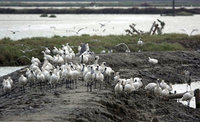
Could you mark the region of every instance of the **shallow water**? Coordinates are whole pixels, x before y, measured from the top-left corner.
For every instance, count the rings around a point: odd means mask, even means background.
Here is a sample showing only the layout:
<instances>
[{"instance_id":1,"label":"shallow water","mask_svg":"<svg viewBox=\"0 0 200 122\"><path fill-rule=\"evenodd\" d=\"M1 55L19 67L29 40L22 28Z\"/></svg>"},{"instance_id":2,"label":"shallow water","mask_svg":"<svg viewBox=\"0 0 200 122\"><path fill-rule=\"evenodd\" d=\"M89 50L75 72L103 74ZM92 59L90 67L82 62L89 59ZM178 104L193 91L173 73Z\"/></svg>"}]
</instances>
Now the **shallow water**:
<instances>
[{"instance_id":1,"label":"shallow water","mask_svg":"<svg viewBox=\"0 0 200 122\"><path fill-rule=\"evenodd\" d=\"M146 15L140 14L136 15L132 14L122 14L124 15L109 14L103 15L105 14L83 14L79 15L75 14L60 14L55 18L50 18L42 17L38 14L13 14L15 15L9 14L0 14L0 39L5 37L9 37L12 39L16 40L24 38L37 37L51 37L55 35L65 36L80 35L84 34L95 35L115 35L126 34L124 30L129 29L129 25L133 23L137 24L136 25L136 29L142 30L146 32L150 30L152 23L158 19L163 20L166 24L166 25L163 31L165 33L187 33L180 29L186 29L189 35L193 29L200 29L200 15L188 16L180 16L174 17L170 16L150 15ZM200 34L200 31L197 31L192 34ZM101 27L100 23L106 25ZM15 35L12 31L16 31ZM83 29L78 32L82 27Z\"/></svg>"},{"instance_id":2,"label":"shallow water","mask_svg":"<svg viewBox=\"0 0 200 122\"><path fill-rule=\"evenodd\" d=\"M172 86L173 88L173 92L176 90L177 93L182 93L186 91L187 85L188 84L176 84ZM196 82L191 83L191 90L200 89L200 81ZM195 97L193 97L190 103L190 107L195 108L196 108L195 101ZM178 100L185 105L187 105L187 103L188 102L184 101ZM188 87L188 90L190 90L190 87Z\"/></svg>"},{"instance_id":3,"label":"shallow water","mask_svg":"<svg viewBox=\"0 0 200 122\"><path fill-rule=\"evenodd\" d=\"M10 66L12 67L6 67L8 66L4 67L0 67L0 77L8 74L13 72L22 68L24 68L24 66L20 66L14 67Z\"/></svg>"}]
</instances>

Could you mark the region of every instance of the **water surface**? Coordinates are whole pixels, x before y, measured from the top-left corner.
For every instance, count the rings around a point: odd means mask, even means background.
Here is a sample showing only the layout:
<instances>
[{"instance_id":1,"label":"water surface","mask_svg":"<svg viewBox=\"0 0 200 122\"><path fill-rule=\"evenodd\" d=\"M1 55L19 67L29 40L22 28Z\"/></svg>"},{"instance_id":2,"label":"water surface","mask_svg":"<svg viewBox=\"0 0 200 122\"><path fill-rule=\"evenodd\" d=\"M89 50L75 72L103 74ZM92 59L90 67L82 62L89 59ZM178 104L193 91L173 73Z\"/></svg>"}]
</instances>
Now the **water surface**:
<instances>
[{"instance_id":1,"label":"water surface","mask_svg":"<svg viewBox=\"0 0 200 122\"><path fill-rule=\"evenodd\" d=\"M173 85L173 93L176 89L177 93L184 93L186 91L187 85L188 84L177 84ZM200 89L200 81L196 82L192 82L191 85L191 90ZM193 97L190 103L190 107L195 108L196 108L195 101L195 97ZM183 103L181 104L187 105L187 103L188 102L179 100L179 102ZM189 86L188 89L189 90L190 90Z\"/></svg>"},{"instance_id":2,"label":"water surface","mask_svg":"<svg viewBox=\"0 0 200 122\"><path fill-rule=\"evenodd\" d=\"M115 35L126 34L124 30L129 28L129 24L135 23L137 29L144 31L149 31L152 23L158 19L163 20L166 24L166 25L163 31L165 33L186 33L190 34L193 29L200 29L200 15L188 16L179 16L175 17L169 16L151 15L137 14L139 15L129 14L105 14L107 15L99 14L83 14L79 15L75 14L58 14L56 18L43 18L38 14L0 14L0 38L9 37L12 39L16 40L24 38L35 37L51 37L55 35L65 36L80 35L84 34L95 35ZM200 31L192 33L195 34L200 34ZM85 28L80 31L77 31L82 28ZM185 32L181 29L188 30ZM106 25L101 27L101 24Z\"/></svg>"},{"instance_id":3,"label":"water surface","mask_svg":"<svg viewBox=\"0 0 200 122\"><path fill-rule=\"evenodd\" d=\"M0 67L0 77L11 73L15 71L25 67L26 66L15 66L17 67L9 66L11 67L7 66L5 67Z\"/></svg>"}]
</instances>

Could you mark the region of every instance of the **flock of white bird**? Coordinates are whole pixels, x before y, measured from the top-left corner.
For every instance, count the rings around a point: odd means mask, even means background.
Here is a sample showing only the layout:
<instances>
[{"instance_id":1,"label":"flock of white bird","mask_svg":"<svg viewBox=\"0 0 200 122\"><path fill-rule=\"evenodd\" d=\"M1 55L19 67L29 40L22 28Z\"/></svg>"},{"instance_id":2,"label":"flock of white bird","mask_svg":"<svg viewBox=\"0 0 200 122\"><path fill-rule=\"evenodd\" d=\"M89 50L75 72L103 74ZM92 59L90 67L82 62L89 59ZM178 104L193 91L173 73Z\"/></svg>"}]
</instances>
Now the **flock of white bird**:
<instances>
[{"instance_id":1,"label":"flock of white bird","mask_svg":"<svg viewBox=\"0 0 200 122\"><path fill-rule=\"evenodd\" d=\"M66 84L66 88L70 88L73 89L77 88L77 84L82 80L82 85L87 85L87 91L92 91L94 85L95 90L99 84L99 90L101 90L103 85L106 86L107 83L111 83L114 77L114 83L116 83L114 89L115 95L119 95L123 93L129 94L142 88L143 86L142 78L137 77L133 78L125 79L120 77L119 72L115 72L111 67L106 66L106 62L98 63L99 56L95 56L95 54L89 50L89 46L90 45L86 44L86 51L80 54L81 49L80 46L78 48L79 62L75 62L76 55L68 43L60 48L54 47L52 51L47 48L42 52L44 56L44 62L42 63L38 58L32 57L30 67L26 69L26 73L21 75L18 80L18 83L25 92L25 87L29 84L30 87L35 87L38 85L42 89L48 86L52 89L56 89L58 85ZM153 93L157 97L164 97L170 94L172 90L172 84L167 84L163 79L159 84L159 78L157 81L148 84L143 88L149 93ZM8 79L3 79L2 85L3 87L3 91L7 94L9 94L12 88L15 84L11 78L12 77L8 77ZM194 92L190 91L183 95L182 100L189 102L194 95ZM148 62L155 65L158 63L158 60L153 58L149 57ZM138 44L141 45L143 44L139 38Z\"/></svg>"},{"instance_id":2,"label":"flock of white bird","mask_svg":"<svg viewBox=\"0 0 200 122\"><path fill-rule=\"evenodd\" d=\"M43 64L38 58L32 57L30 67L26 69L26 71L25 75L23 74L19 77L18 82L22 89L24 90L28 83L30 87L35 87L39 85L41 89L46 87L44 86L50 86L50 87L55 89L58 85L65 83L66 84L66 88L77 88L77 84L80 80L81 79L83 80L82 84L87 86L87 91L92 91L92 85L96 88L99 83L99 90L101 90L103 85L111 81L111 76L115 75L114 74L114 69L113 71L111 67L106 66L106 62L104 62L100 64L98 63L99 57L100 56L95 56L94 53L89 50L89 47L87 43L86 45L86 49L79 57L79 61L75 62L76 55L68 43L66 45L62 45L62 46L63 47L59 48L54 47L52 51L47 48L43 51L42 52L44 56L44 60ZM5 93L9 93L11 91L13 84L14 86L12 79L9 77L8 79L4 79L2 85L3 85L3 89ZM79 48L79 54L80 52L80 46Z\"/></svg>"}]
</instances>

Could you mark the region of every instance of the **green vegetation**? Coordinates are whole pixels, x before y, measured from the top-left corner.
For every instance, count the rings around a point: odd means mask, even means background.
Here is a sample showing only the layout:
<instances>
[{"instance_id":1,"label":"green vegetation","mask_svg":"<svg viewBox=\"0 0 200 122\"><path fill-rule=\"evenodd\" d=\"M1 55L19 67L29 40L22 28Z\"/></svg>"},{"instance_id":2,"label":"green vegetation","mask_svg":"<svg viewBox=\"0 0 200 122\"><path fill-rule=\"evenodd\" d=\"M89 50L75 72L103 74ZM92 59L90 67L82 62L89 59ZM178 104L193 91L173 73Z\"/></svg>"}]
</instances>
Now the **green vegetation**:
<instances>
[{"instance_id":1,"label":"green vegetation","mask_svg":"<svg viewBox=\"0 0 200 122\"><path fill-rule=\"evenodd\" d=\"M5 38L0 40L0 53L1 51L0 60L0 64L1 66L12 65L23 65L28 64L31 62L26 58L21 56L26 56L30 58L33 57L37 57L41 59L41 61L43 56L41 52L43 49L44 51L44 47L48 47L52 50L54 46L59 47L63 44L69 43L70 45L75 46L73 50L77 51L77 46L82 44L80 43L89 43L90 47L90 49L96 53L98 53L102 50L108 50L113 49L115 53L115 45L119 44L120 43L126 43L132 52L138 51L139 47L138 48L137 43L138 39L142 36L135 35L134 37L125 35L119 35L99 36L95 36L84 35L80 36L75 36L65 37L55 36L51 38L41 38L43 37L31 38L23 39L16 41L10 40L9 38ZM171 51L184 50L198 48L197 46L200 44L200 35L194 36L189 36L182 34L165 34L163 35L153 35L155 36L143 35L142 38L143 42L144 40L144 44L142 48L143 51ZM34 49L34 51L24 53L20 50L26 50L28 49ZM95 40L99 40L100 41L95 41Z\"/></svg>"},{"instance_id":2,"label":"green vegetation","mask_svg":"<svg viewBox=\"0 0 200 122\"><path fill-rule=\"evenodd\" d=\"M41 14L40 17L48 17L48 14Z\"/></svg>"},{"instance_id":3,"label":"green vegetation","mask_svg":"<svg viewBox=\"0 0 200 122\"><path fill-rule=\"evenodd\" d=\"M183 12L179 12L175 14L178 16L192 16L193 14L192 13L181 11Z\"/></svg>"},{"instance_id":4,"label":"green vegetation","mask_svg":"<svg viewBox=\"0 0 200 122\"><path fill-rule=\"evenodd\" d=\"M52 14L48 17L51 18L56 18L56 15Z\"/></svg>"}]
</instances>

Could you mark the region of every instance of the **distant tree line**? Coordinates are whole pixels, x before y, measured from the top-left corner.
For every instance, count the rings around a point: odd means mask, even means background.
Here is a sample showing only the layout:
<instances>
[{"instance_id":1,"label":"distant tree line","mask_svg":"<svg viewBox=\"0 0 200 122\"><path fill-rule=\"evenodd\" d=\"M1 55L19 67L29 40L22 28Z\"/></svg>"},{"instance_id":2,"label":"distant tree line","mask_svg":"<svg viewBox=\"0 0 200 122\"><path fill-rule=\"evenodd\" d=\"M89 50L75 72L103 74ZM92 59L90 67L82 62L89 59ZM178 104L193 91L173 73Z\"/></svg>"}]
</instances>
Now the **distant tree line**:
<instances>
[{"instance_id":1,"label":"distant tree line","mask_svg":"<svg viewBox=\"0 0 200 122\"><path fill-rule=\"evenodd\" d=\"M97 9L89 9L85 8L73 9L18 9L4 8L0 8L0 14L168 14L172 13L172 9L156 8L143 8L145 9L133 8L125 9L115 8ZM200 9L198 8L191 9L179 8L181 9L176 9L176 12L186 12L194 14L200 14Z\"/></svg>"}]
</instances>

